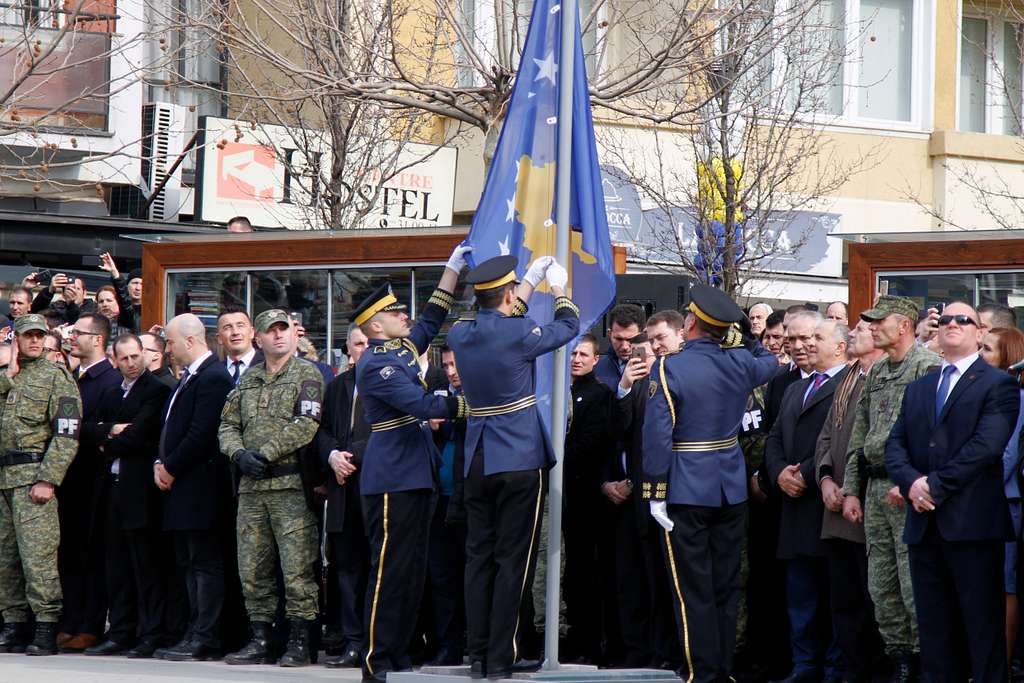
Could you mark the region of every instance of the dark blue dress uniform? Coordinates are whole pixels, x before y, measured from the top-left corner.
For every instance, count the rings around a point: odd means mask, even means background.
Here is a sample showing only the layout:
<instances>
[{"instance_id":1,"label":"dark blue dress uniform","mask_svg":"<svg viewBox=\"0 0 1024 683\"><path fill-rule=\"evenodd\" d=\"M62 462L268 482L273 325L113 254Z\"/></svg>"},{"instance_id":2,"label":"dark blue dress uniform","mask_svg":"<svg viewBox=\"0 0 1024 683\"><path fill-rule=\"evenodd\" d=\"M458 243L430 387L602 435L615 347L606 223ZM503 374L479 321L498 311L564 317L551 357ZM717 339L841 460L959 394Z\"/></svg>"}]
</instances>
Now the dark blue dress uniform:
<instances>
[{"instance_id":1,"label":"dark blue dress uniform","mask_svg":"<svg viewBox=\"0 0 1024 683\"><path fill-rule=\"evenodd\" d=\"M518 654L519 609L530 572L535 564L546 482L546 470L554 464L553 450L536 405L534 378L534 359L571 341L579 331L578 308L566 297L555 300L554 321L541 325L525 316L525 304L518 302L511 316L494 309L481 309L474 320L459 321L448 334L447 343L453 349L469 411L465 445L466 455L464 497L467 520L466 598L468 635L467 644L473 676L485 672L491 677L507 675ZM500 257L482 263L466 277L479 291L514 285L516 258Z\"/></svg>"},{"instance_id":2,"label":"dark blue dress uniform","mask_svg":"<svg viewBox=\"0 0 1024 683\"><path fill-rule=\"evenodd\" d=\"M363 664L363 679L383 681L388 671L411 668L406 652L414 630L426 575L429 527L436 501L437 470L440 458L424 419L463 416L465 404L460 398L429 395L419 377L418 357L426 351L455 301L451 294L439 289L434 292L406 339L372 339L356 367L356 390L371 431L362 462L360 481L364 516L370 547L370 563L364 623L366 629ZM352 316L356 322L363 325L379 312L403 310L386 284L371 295Z\"/></svg>"},{"instance_id":3,"label":"dark blue dress uniform","mask_svg":"<svg viewBox=\"0 0 1024 683\"><path fill-rule=\"evenodd\" d=\"M682 351L659 358L652 371L643 429L644 499L668 502L668 514L674 525L671 532L663 531L670 586L684 659L680 676L684 682L728 681L735 642L740 556L743 540L747 493L745 461L737 441L749 393L777 372L778 364L774 356L755 342L749 341L746 350L732 330L726 343L708 338L690 338ZM720 330L743 317L741 310L723 292L707 287L695 285L689 311L711 328Z\"/></svg>"}]
</instances>

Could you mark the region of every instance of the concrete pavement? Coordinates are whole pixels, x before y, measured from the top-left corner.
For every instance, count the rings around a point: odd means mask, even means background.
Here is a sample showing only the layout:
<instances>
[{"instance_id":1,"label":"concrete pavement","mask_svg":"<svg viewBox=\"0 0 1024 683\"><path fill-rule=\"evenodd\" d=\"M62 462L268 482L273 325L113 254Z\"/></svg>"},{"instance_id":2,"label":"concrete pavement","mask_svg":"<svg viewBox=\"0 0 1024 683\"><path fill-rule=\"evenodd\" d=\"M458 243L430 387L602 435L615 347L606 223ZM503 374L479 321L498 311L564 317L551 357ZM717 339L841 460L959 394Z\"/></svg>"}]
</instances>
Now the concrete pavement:
<instances>
[{"instance_id":1,"label":"concrete pavement","mask_svg":"<svg viewBox=\"0 0 1024 683\"><path fill-rule=\"evenodd\" d=\"M89 657L82 655L60 655L49 657L30 657L18 654L0 654L0 683L168 683L193 680L214 683L261 682L282 683L331 680L360 681L361 677L360 669L327 669L319 665L301 668L282 668L274 666L230 666L220 662L179 663L156 660L132 660L121 657Z\"/></svg>"}]
</instances>

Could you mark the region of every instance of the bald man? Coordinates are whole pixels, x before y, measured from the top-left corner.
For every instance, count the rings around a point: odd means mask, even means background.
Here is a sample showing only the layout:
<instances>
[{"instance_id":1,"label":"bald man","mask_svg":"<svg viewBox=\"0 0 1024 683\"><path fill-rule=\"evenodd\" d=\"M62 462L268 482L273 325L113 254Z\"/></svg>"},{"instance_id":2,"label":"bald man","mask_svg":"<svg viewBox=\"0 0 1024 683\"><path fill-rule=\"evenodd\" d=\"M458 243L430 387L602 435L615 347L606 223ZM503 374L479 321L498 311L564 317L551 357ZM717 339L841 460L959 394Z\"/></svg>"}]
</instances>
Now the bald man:
<instances>
[{"instance_id":1,"label":"bald man","mask_svg":"<svg viewBox=\"0 0 1024 683\"><path fill-rule=\"evenodd\" d=\"M207 347L205 327L195 315L186 314L174 318L165 328L166 348L178 366L185 369L167 405L158 458L154 463L154 481L164 494L164 529L173 532L177 562L184 570L190 608L189 622L185 638L174 646L158 649L154 657L172 661L203 661L220 656L218 627L224 596L224 553L219 530L227 523L222 517L226 508L223 498L230 492L228 461L219 453L218 434L221 412L232 383L226 368Z\"/></svg>"}]
</instances>

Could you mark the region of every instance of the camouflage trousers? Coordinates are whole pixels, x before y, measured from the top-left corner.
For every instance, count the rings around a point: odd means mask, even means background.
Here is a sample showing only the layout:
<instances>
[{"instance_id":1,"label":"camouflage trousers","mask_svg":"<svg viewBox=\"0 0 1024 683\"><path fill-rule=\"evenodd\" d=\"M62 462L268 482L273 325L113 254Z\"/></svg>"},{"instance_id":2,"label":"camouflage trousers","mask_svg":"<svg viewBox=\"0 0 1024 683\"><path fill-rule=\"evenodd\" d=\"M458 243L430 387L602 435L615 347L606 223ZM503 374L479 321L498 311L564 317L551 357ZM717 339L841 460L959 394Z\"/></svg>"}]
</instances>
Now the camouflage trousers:
<instances>
[{"instance_id":1,"label":"camouflage trousers","mask_svg":"<svg viewBox=\"0 0 1024 683\"><path fill-rule=\"evenodd\" d=\"M888 655L919 651L917 625L907 546L902 539L906 516L905 507L893 507L886 502L886 494L894 485L889 479L871 479L868 484L864 504L864 523L868 556L868 589L874 605L875 617Z\"/></svg>"},{"instance_id":2,"label":"camouflage trousers","mask_svg":"<svg viewBox=\"0 0 1024 683\"><path fill-rule=\"evenodd\" d=\"M5 623L21 623L29 621L29 607L38 622L56 622L61 617L62 595L57 565L57 554L60 536L56 497L43 504L35 504L29 497L30 486L25 486L0 490L0 613Z\"/></svg>"},{"instance_id":3,"label":"camouflage trousers","mask_svg":"<svg viewBox=\"0 0 1024 683\"><path fill-rule=\"evenodd\" d=\"M236 529L237 533L238 567L247 612L251 621L273 622L278 600L275 577L275 559L279 553L285 593L285 613L288 618L310 620L316 619L318 607L318 593L313 565L317 554L316 522L306 503L303 493L297 490L274 490L241 493L239 497Z\"/></svg>"}]
</instances>

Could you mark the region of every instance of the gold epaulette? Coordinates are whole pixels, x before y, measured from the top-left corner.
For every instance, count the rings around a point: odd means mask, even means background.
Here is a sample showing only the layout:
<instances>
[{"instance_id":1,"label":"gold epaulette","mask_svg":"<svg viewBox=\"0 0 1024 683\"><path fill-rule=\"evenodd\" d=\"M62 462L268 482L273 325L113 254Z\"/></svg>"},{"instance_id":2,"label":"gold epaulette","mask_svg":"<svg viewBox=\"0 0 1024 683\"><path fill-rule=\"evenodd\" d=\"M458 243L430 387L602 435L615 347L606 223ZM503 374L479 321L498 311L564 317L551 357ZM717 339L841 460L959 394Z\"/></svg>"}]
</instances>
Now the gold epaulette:
<instances>
[{"instance_id":1,"label":"gold epaulette","mask_svg":"<svg viewBox=\"0 0 1024 683\"><path fill-rule=\"evenodd\" d=\"M402 347L404 339L392 339L381 345L374 345L373 350L374 354L383 353L396 350Z\"/></svg>"}]
</instances>

